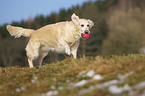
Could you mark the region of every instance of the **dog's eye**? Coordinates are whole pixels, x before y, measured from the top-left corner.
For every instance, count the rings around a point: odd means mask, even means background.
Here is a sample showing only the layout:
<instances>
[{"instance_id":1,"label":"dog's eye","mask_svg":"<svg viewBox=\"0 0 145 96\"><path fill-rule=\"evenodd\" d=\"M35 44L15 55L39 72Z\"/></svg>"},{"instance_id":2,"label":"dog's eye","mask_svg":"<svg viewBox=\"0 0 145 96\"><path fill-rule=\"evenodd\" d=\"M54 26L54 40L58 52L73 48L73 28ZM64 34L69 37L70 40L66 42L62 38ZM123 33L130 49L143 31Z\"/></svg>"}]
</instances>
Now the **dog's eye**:
<instances>
[{"instance_id":1,"label":"dog's eye","mask_svg":"<svg viewBox=\"0 0 145 96\"><path fill-rule=\"evenodd\" d=\"M86 26L89 27L89 25Z\"/></svg>"},{"instance_id":2,"label":"dog's eye","mask_svg":"<svg viewBox=\"0 0 145 96\"><path fill-rule=\"evenodd\" d=\"M81 26L82 27L84 27L83 23Z\"/></svg>"}]
</instances>

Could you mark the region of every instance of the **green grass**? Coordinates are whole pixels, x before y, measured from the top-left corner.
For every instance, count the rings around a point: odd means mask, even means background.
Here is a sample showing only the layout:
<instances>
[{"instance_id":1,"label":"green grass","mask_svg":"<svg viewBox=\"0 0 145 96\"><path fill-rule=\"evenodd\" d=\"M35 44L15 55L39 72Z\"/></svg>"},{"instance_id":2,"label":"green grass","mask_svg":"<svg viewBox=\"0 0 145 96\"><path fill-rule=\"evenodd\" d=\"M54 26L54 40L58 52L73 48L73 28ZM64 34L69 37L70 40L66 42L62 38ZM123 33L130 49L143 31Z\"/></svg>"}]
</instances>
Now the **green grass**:
<instances>
[{"instance_id":1,"label":"green grass","mask_svg":"<svg viewBox=\"0 0 145 96\"><path fill-rule=\"evenodd\" d=\"M133 74L127 77L123 83L119 84L116 85L119 86L123 86L124 84L128 84L132 87L137 84L143 81L145 81L145 55L139 54L132 54L134 55L122 56L109 56L103 57L99 56L95 57L90 57L77 59L67 58L63 61L50 64L46 64L42 66L38 69L34 68L30 68L26 67L22 68L18 67L14 67L0 68L0 96L40 96L50 91L56 91L58 92L58 96L104 96L108 95L115 96L117 95L113 94L108 91L108 87L106 87L102 89L96 87L97 84L101 84L108 81L116 79L118 80L117 76L119 73L123 75L130 72L134 72ZM85 71L84 75L91 70L95 71L95 74L99 74L104 78L101 80L93 80L92 77L81 76L77 76L80 72ZM76 87L73 85L82 80L86 80L89 82L88 83L81 86ZM142 93L145 89L145 87L144 87L140 89L134 89L136 96ZM88 89L93 85L94 89L85 93L82 93L83 90ZM118 93L117 96L128 96L128 92L123 92L119 94Z\"/></svg>"}]
</instances>

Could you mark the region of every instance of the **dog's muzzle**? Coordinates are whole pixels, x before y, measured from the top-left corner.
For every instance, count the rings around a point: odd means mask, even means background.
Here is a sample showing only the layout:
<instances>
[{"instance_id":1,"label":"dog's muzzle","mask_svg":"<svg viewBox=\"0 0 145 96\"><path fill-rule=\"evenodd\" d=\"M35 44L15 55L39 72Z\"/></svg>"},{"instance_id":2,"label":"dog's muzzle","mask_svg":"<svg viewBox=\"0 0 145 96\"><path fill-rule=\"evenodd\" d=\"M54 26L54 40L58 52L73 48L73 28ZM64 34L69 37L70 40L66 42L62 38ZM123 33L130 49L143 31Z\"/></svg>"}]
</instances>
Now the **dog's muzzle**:
<instances>
[{"instance_id":1,"label":"dog's muzzle","mask_svg":"<svg viewBox=\"0 0 145 96\"><path fill-rule=\"evenodd\" d=\"M89 30L85 30L85 32L81 34L82 38L84 39L88 39L90 35L89 32L90 34Z\"/></svg>"}]
</instances>

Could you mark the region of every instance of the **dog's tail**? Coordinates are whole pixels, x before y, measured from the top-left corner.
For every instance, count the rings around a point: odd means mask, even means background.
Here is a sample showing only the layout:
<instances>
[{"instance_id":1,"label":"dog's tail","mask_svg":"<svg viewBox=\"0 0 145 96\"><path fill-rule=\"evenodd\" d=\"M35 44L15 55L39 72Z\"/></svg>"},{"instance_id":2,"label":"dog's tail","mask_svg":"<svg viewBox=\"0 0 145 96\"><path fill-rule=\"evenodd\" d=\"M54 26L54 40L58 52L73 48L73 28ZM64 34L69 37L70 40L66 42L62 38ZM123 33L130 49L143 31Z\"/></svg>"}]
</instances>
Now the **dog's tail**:
<instances>
[{"instance_id":1,"label":"dog's tail","mask_svg":"<svg viewBox=\"0 0 145 96\"><path fill-rule=\"evenodd\" d=\"M15 38L18 38L22 36L28 37L32 36L30 35L36 30L29 29L25 29L21 27L16 27L9 25L5 26L7 27L7 29L11 35L11 36L15 36Z\"/></svg>"}]
</instances>

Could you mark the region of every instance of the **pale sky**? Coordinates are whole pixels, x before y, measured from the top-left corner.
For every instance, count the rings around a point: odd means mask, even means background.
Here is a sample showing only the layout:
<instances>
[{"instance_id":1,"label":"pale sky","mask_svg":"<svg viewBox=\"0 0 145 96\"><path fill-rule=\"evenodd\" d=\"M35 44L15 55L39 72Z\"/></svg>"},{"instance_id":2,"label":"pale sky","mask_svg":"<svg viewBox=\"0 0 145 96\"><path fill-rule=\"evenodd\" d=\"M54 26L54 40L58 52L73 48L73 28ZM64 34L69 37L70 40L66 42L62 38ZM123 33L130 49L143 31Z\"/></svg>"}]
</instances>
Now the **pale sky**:
<instances>
[{"instance_id":1,"label":"pale sky","mask_svg":"<svg viewBox=\"0 0 145 96\"><path fill-rule=\"evenodd\" d=\"M13 22L14 21L18 22L22 20L26 20L30 17L34 18L35 17L38 15L42 15L41 14L45 16L49 15L53 12L54 12L58 13L60 9L64 8L67 9L72 7L73 6L80 5L80 6L85 2L90 1L88 0L0 0L0 25L7 23L9 24Z\"/></svg>"}]
</instances>

